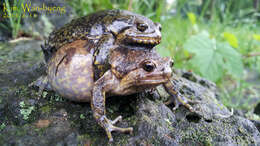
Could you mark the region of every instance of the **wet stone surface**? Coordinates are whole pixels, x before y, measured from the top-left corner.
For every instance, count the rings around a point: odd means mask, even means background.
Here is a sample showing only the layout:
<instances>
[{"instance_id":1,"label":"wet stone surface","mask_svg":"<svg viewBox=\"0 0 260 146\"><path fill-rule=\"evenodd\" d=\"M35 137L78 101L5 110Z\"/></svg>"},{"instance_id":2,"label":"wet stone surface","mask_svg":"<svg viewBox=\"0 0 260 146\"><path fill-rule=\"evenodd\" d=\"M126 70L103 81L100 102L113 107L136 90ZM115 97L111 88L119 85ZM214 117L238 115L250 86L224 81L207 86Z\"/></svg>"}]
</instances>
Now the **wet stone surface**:
<instances>
[{"instance_id":1,"label":"wet stone surface","mask_svg":"<svg viewBox=\"0 0 260 146\"><path fill-rule=\"evenodd\" d=\"M174 75L173 82L180 90L183 95L191 99L201 101L192 105L196 112L192 113L182 106L174 112L172 109L173 105L166 106L162 103L170 96L160 87L157 88L157 94L151 94L148 92L122 97L112 97L107 100L107 116L112 119L119 115L123 115L123 121L117 124L119 127L127 127L132 126L135 132L131 135L118 133L113 133L114 141L111 145L212 145L260 145L260 135L255 125L249 120L237 115L230 116L230 111L222 104L217 99L218 93L214 84L193 74L182 71L177 71L177 75ZM44 92L42 98L37 99L37 90L28 87L28 84L44 73L43 57L39 45L43 42L32 40L30 41L21 41L10 44L11 43L0 44L0 115L0 145L90 145L108 145L108 140L104 131L96 122L92 116L91 108L89 103L77 103L69 101L52 92Z\"/></svg>"}]
</instances>

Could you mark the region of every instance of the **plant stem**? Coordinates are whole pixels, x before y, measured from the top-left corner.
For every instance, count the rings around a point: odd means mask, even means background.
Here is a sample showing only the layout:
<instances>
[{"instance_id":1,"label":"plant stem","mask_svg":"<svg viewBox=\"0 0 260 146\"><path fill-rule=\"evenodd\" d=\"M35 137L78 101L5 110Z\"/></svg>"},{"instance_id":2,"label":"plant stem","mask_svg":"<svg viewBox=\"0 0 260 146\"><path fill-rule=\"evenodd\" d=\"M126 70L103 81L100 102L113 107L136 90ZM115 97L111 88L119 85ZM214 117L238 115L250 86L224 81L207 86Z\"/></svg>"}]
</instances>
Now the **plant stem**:
<instances>
[{"instance_id":1,"label":"plant stem","mask_svg":"<svg viewBox=\"0 0 260 146\"><path fill-rule=\"evenodd\" d=\"M253 52L255 53L250 53L246 55L243 56L245 57L253 57L260 56L260 52Z\"/></svg>"}]
</instances>

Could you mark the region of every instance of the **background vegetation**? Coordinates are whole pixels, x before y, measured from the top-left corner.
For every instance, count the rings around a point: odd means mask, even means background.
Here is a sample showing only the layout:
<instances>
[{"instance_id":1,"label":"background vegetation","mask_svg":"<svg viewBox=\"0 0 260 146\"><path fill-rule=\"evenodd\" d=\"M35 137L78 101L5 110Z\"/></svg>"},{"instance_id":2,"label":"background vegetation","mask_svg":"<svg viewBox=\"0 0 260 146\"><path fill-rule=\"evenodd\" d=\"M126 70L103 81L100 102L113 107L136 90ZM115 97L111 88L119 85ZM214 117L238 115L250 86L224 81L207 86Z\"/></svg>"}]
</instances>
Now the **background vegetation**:
<instances>
[{"instance_id":1,"label":"background vegetation","mask_svg":"<svg viewBox=\"0 0 260 146\"><path fill-rule=\"evenodd\" d=\"M260 101L260 95L259 97L260 87L260 31L259 23L260 15L259 0L253 0L249 1L241 0L154 0L101 0L97 1L91 0L77 0L71 1L67 0L79 17L99 10L110 9L126 9L147 16L156 22L160 22L162 26L163 39L161 43L157 48L159 53L164 56L171 56L175 61L175 68L190 70L216 83L221 91L221 97L224 104L229 107L243 109L249 111ZM18 33L20 22L20 17L14 19L10 18L10 23L14 39ZM6 0L6 5L9 2Z\"/></svg>"}]
</instances>

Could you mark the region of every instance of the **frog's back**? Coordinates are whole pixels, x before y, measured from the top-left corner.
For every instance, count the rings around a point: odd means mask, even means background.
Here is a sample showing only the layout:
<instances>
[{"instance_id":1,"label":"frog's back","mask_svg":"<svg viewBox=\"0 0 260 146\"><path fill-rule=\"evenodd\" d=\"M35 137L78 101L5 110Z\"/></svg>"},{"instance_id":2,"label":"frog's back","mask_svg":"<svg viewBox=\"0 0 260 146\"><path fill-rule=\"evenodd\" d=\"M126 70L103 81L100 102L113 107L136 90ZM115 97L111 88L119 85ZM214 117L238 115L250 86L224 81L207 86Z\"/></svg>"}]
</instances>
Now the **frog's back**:
<instances>
[{"instance_id":1,"label":"frog's back","mask_svg":"<svg viewBox=\"0 0 260 146\"><path fill-rule=\"evenodd\" d=\"M73 20L69 23L65 25L59 29L51 33L48 39L48 44L52 46L55 46L55 48L58 48L77 39L86 35L90 35L90 33L92 27L100 27L100 32L95 32L97 36L97 34L99 34L103 33L103 28L99 26L96 26L96 23L101 22L102 22L103 17L114 14L109 11L101 11L101 12L89 14L89 15L78 18ZM93 32L91 35L95 35Z\"/></svg>"},{"instance_id":2,"label":"frog's back","mask_svg":"<svg viewBox=\"0 0 260 146\"><path fill-rule=\"evenodd\" d=\"M55 52L61 47L64 45L72 42L79 39L88 39L86 38L93 39L98 39L99 36L103 34L106 28L106 24L111 23L111 21L119 15L120 15L125 12L121 10L105 10L107 11L102 11L90 14L73 20L69 23L57 30L54 30L49 36L42 49L44 53L46 62L48 62L51 57L53 54Z\"/></svg>"}]
</instances>

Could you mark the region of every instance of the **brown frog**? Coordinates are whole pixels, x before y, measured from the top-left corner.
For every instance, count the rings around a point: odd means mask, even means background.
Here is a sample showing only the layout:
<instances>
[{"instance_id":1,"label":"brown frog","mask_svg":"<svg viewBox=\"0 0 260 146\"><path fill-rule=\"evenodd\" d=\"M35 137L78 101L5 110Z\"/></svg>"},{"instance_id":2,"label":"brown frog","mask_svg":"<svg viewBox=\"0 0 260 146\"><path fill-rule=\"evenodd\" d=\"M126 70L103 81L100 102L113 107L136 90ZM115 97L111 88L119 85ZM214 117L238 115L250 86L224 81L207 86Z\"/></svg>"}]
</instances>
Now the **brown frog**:
<instances>
[{"instance_id":1,"label":"brown frog","mask_svg":"<svg viewBox=\"0 0 260 146\"><path fill-rule=\"evenodd\" d=\"M92 41L84 40L77 40L64 46L57 50L47 64L47 76L42 77L35 82L39 86L41 91L49 85L55 91L64 97L73 101L84 102L90 102L94 117L100 126L104 128L109 139L109 141L113 141L111 133L112 131L127 132L132 133L133 129L132 127L126 128L120 128L113 125L122 119L121 115L114 120L107 119L105 108L105 101L106 97L117 95L127 95L144 91L146 89L150 89L162 84L163 84L165 88L172 97L169 101L175 103L176 108L181 104L183 105L192 111L192 107L188 104L189 100L179 94L173 85L170 80L172 73L171 67L173 66L173 61L169 58L163 58L153 49L145 49L125 48L122 46L118 46L109 52L108 63L110 67L96 69L101 69L104 74L95 80L94 76L98 70L95 69L94 58L95 46Z\"/></svg>"},{"instance_id":2,"label":"brown frog","mask_svg":"<svg viewBox=\"0 0 260 146\"><path fill-rule=\"evenodd\" d=\"M111 48L115 48L114 45L117 45L146 46L145 49L150 48L160 43L161 39L161 26L159 23L155 23L146 17L134 13L129 11L123 10L106 10L87 15L73 20L61 28L51 33L48 39L42 47L42 49L45 55L45 59L48 63L48 61L54 53L61 47L76 40L81 39L85 39L93 41L97 49L95 49L96 60L96 64L103 64L108 61L106 61L108 54L107 54Z\"/></svg>"}]
</instances>

